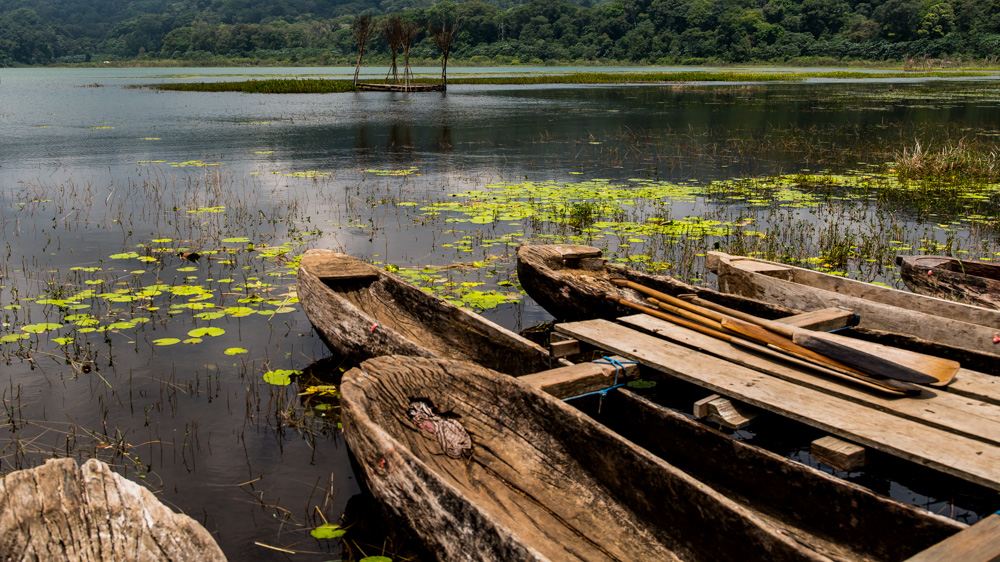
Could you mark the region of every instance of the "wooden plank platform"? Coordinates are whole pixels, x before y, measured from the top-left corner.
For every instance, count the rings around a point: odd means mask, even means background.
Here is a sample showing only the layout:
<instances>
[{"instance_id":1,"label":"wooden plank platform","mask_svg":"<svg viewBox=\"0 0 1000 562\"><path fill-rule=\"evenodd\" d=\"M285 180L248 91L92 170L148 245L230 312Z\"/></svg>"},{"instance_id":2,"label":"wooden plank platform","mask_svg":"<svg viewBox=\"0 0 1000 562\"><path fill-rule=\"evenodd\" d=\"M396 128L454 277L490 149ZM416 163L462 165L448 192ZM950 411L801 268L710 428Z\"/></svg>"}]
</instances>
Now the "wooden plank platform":
<instances>
[{"instance_id":1,"label":"wooden plank platform","mask_svg":"<svg viewBox=\"0 0 1000 562\"><path fill-rule=\"evenodd\" d=\"M934 389L926 389L920 395L904 399L873 392L842 379L829 378L732 346L727 343L646 315L636 315L619 319L627 326L634 327L681 345L699 350L711 355L829 395L962 435L1000 446L1000 405L975 400Z\"/></svg>"},{"instance_id":2,"label":"wooden plank platform","mask_svg":"<svg viewBox=\"0 0 1000 562\"><path fill-rule=\"evenodd\" d=\"M359 83L357 86L359 90L366 91L411 92L427 92L444 91L445 87L441 84L431 84L417 83L405 85L406 84L392 84L370 83Z\"/></svg>"},{"instance_id":3,"label":"wooden plank platform","mask_svg":"<svg viewBox=\"0 0 1000 562\"><path fill-rule=\"evenodd\" d=\"M555 330L668 375L820 429L830 434L996 490L1000 490L1000 446L997 442L1000 416L995 405L930 389L916 398L890 398L804 372L797 368L743 352L743 357L730 347L724 359L607 320L591 320L557 325ZM675 339L693 341L694 332L679 333Z\"/></svg>"}]
</instances>

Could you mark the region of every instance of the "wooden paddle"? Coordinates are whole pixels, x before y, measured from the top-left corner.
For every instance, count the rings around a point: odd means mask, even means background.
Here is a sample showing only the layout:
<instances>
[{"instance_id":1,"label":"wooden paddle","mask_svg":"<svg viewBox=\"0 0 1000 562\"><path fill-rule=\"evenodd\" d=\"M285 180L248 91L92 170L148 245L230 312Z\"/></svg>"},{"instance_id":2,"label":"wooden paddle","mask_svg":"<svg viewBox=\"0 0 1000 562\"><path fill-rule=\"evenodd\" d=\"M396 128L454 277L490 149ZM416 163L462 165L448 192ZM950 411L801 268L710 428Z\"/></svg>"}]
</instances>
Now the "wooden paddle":
<instances>
[{"instance_id":1,"label":"wooden paddle","mask_svg":"<svg viewBox=\"0 0 1000 562\"><path fill-rule=\"evenodd\" d=\"M920 372L937 379L928 385L936 387L947 386L954 378L962 366L956 361L950 360L835 334L816 332L778 322L759 318L692 295L681 300L716 312L759 324L771 331L793 339L797 343L836 358L837 349L828 349L826 354L822 351L824 344L820 339L864 353L868 357L876 357L880 361L888 361Z\"/></svg>"},{"instance_id":2,"label":"wooden paddle","mask_svg":"<svg viewBox=\"0 0 1000 562\"><path fill-rule=\"evenodd\" d=\"M760 353L835 377L844 378L874 389L898 395L913 395L922 392L919 387L904 382L887 379L881 379L851 370L843 371L776 350L765 345L761 345L691 320L680 317L607 294L607 298L621 305L711 337Z\"/></svg>"},{"instance_id":3,"label":"wooden paddle","mask_svg":"<svg viewBox=\"0 0 1000 562\"><path fill-rule=\"evenodd\" d=\"M782 326L794 329L792 340L796 333L803 333L799 341L790 341L787 336L771 332L771 335L782 339L766 342L795 353L802 353L787 348L789 343L797 349L809 349L810 344L821 348L812 350L815 355L824 355L833 362L847 367L852 371L865 373L871 376L888 378L921 384L941 384L944 379L950 381L958 371L958 364L948 365L947 371L933 374L927 372L923 369L897 363L824 338L819 333L788 326ZM742 335L755 334L763 341L769 331L766 325L775 323L754 317L755 321L747 322L719 312L689 302L625 279L611 279L615 285L630 288L657 300L694 313L724 323L728 322L733 331ZM830 353L836 353L836 361L830 359Z\"/></svg>"}]
</instances>

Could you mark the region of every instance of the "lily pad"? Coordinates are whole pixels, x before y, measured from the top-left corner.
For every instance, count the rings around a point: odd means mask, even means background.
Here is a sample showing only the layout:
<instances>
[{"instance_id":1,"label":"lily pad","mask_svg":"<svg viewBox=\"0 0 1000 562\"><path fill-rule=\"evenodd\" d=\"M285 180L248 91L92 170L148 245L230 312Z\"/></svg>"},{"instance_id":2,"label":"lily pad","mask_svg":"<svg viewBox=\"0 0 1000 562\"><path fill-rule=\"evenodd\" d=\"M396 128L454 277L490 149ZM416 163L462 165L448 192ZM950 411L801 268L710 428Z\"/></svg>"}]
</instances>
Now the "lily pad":
<instances>
[{"instance_id":1,"label":"lily pad","mask_svg":"<svg viewBox=\"0 0 1000 562\"><path fill-rule=\"evenodd\" d=\"M240 347L233 347L225 350L224 353L227 355L235 355L239 354L248 353L247 349Z\"/></svg>"},{"instance_id":2,"label":"lily pad","mask_svg":"<svg viewBox=\"0 0 1000 562\"><path fill-rule=\"evenodd\" d=\"M164 346L173 345L181 342L181 340L177 338L160 338L152 341L153 344L159 346Z\"/></svg>"},{"instance_id":3,"label":"lily pad","mask_svg":"<svg viewBox=\"0 0 1000 562\"><path fill-rule=\"evenodd\" d=\"M300 374L303 372L296 370L285 370L275 370L266 372L263 376L263 380L268 383L273 385L284 386L291 384L291 376Z\"/></svg>"},{"instance_id":4,"label":"lily pad","mask_svg":"<svg viewBox=\"0 0 1000 562\"><path fill-rule=\"evenodd\" d=\"M63 324L49 323L37 323L39 324L34 324L23 326L21 330L31 333L41 333L52 330L58 329L63 327Z\"/></svg>"},{"instance_id":5,"label":"lily pad","mask_svg":"<svg viewBox=\"0 0 1000 562\"><path fill-rule=\"evenodd\" d=\"M309 533L315 538L320 539L332 539L341 537L346 531L341 526L329 523L326 523L314 529Z\"/></svg>"},{"instance_id":6,"label":"lily pad","mask_svg":"<svg viewBox=\"0 0 1000 562\"><path fill-rule=\"evenodd\" d=\"M216 327L205 327L191 330L187 333L189 337L196 338L200 338L203 336L210 336L214 337L219 336L225 333L224 329Z\"/></svg>"},{"instance_id":7,"label":"lily pad","mask_svg":"<svg viewBox=\"0 0 1000 562\"><path fill-rule=\"evenodd\" d=\"M20 340L24 339L28 339L30 336L27 334L21 334L10 334L0 337L0 343L9 343Z\"/></svg>"}]
</instances>

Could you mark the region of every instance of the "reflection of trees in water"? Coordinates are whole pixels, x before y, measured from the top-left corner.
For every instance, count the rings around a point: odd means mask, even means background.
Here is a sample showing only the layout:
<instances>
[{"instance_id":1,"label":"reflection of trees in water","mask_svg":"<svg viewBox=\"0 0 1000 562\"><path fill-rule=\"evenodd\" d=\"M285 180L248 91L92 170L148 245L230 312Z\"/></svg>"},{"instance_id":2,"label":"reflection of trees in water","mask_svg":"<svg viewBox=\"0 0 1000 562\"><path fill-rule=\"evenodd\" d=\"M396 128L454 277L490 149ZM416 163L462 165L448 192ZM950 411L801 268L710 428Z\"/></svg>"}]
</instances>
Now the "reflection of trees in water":
<instances>
[{"instance_id":1,"label":"reflection of trees in water","mask_svg":"<svg viewBox=\"0 0 1000 562\"><path fill-rule=\"evenodd\" d=\"M451 151L453 145L452 140L452 130L450 126L447 122L442 122L440 127L436 131L436 144L438 149L442 151Z\"/></svg>"},{"instance_id":2,"label":"reflection of trees in water","mask_svg":"<svg viewBox=\"0 0 1000 562\"><path fill-rule=\"evenodd\" d=\"M393 123L388 130L388 136L385 142L385 148L388 153L408 156L413 154L417 147L415 141L413 127L407 123ZM426 142L431 150L449 152L453 149L452 128L448 123L443 123L438 127L426 130ZM355 130L355 151L361 153L371 152L378 149L381 142L372 139L372 133L367 124L358 124ZM425 136L418 132L417 137Z\"/></svg>"},{"instance_id":3,"label":"reflection of trees in water","mask_svg":"<svg viewBox=\"0 0 1000 562\"><path fill-rule=\"evenodd\" d=\"M411 127L407 124L395 123L390 126L387 148L390 153L397 154L408 154L412 153L414 148L412 140L412 132Z\"/></svg>"}]
</instances>

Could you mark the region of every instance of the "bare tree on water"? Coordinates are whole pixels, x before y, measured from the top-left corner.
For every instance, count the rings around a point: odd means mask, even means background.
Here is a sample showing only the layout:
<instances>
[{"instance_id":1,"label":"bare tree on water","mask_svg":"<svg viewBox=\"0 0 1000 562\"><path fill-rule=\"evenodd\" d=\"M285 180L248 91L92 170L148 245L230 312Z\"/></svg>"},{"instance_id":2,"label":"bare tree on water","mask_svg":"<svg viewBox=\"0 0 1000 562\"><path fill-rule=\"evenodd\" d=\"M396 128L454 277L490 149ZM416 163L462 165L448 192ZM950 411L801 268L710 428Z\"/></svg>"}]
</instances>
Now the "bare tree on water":
<instances>
[{"instance_id":1,"label":"bare tree on water","mask_svg":"<svg viewBox=\"0 0 1000 562\"><path fill-rule=\"evenodd\" d=\"M359 45L359 52L358 59L354 76L354 85L357 86L361 62L366 45L376 30L376 23L373 17L368 14L362 14L357 16L352 24L351 33L355 40Z\"/></svg>"},{"instance_id":2,"label":"bare tree on water","mask_svg":"<svg viewBox=\"0 0 1000 562\"><path fill-rule=\"evenodd\" d=\"M446 72L447 64L455 33L458 27L458 19L452 21L450 28L443 17L440 27L432 26L430 30L431 35L434 41L442 52L442 88L447 88L447 76Z\"/></svg>"},{"instance_id":3,"label":"bare tree on water","mask_svg":"<svg viewBox=\"0 0 1000 562\"><path fill-rule=\"evenodd\" d=\"M394 84L398 82L398 74L397 55L402 43L402 35L403 21L399 15L393 15L382 21L381 28L381 34L388 44L391 55L391 65L386 77L387 82L390 74L392 75Z\"/></svg>"},{"instance_id":4,"label":"bare tree on water","mask_svg":"<svg viewBox=\"0 0 1000 562\"><path fill-rule=\"evenodd\" d=\"M413 40L421 29L416 23L409 21L403 21L400 27L400 38L404 54L404 69L403 76L404 84L408 87L409 81L412 77L412 72L409 67L409 58Z\"/></svg>"}]
</instances>

